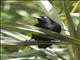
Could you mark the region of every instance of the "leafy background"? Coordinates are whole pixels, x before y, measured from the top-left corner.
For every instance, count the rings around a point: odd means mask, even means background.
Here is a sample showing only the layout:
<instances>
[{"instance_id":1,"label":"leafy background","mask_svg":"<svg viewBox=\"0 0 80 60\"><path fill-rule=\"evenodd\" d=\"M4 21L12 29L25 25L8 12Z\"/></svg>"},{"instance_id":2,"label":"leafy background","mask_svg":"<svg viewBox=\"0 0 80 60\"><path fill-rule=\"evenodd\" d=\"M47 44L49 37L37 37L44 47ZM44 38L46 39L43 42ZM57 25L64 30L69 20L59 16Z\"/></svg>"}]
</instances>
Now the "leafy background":
<instances>
[{"instance_id":1,"label":"leafy background","mask_svg":"<svg viewBox=\"0 0 80 60\"><path fill-rule=\"evenodd\" d=\"M80 60L80 44L79 46L80 42L80 1L76 0L78 1L69 1L71 0L63 1L55 1L53 0L47 1L52 5L53 9L49 12L48 12L44 5L39 1L35 0L14 0L16 1L10 0L12 1L6 0L1 0L1 4L0 8L1 8L0 14L1 12L1 17L0 22L1 26L0 31L1 29L0 37L1 35L1 46L0 50L1 60L11 60L9 59L16 60L30 60L28 59L35 60L39 60L37 59L43 60L47 60L45 59L50 60ZM52 19L60 24L62 28L62 32L59 34L53 32L48 30L37 27L35 27L35 24L39 22L37 20L32 17L36 16L40 16L42 15L46 15L52 18ZM41 49L36 46L38 45L29 45L32 43L28 44L30 43L23 43L24 41L29 40L31 39L32 35L33 34L40 35L42 36L55 38L62 41L63 42L53 42L53 45L49 47L46 49ZM19 43L21 44L18 44Z\"/></svg>"}]
</instances>

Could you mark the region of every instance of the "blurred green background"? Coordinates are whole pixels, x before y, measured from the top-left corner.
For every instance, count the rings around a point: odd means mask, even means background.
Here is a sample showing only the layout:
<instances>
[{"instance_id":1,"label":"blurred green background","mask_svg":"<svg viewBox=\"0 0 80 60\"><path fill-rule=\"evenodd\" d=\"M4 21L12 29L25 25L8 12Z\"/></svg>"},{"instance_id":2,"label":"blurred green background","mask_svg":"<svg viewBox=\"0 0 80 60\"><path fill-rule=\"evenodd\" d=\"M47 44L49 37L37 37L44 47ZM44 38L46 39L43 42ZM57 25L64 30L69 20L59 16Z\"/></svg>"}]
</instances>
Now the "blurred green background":
<instances>
[{"instance_id":1,"label":"blurred green background","mask_svg":"<svg viewBox=\"0 0 80 60\"><path fill-rule=\"evenodd\" d=\"M76 0L74 1L66 0L65 2L65 6L62 5L64 5L62 1L49 0L48 2L52 5L53 9L54 9L56 10L51 10L51 15L49 11L48 13L45 8L43 6L40 1L36 0L1 0L1 6L0 4L1 12L0 10L1 15L0 20L1 27L0 29L2 30L0 34L1 38L1 40L6 40L6 41L2 43L5 43L1 45L0 54L2 58L0 59L3 60L11 60L9 59L16 60L30 60L28 59L35 60L39 60L37 59L44 60L71 60L70 55L73 55L73 51L68 48L71 47L66 44L54 44L50 47L48 47L48 49L44 50L46 49L40 49L36 46L30 45L32 46L28 45L28 46L24 44L20 45L12 45L11 41L9 44L9 39L10 41L13 40L18 41L18 40L22 41L27 39L26 38L30 39L32 34L32 32L28 31L24 32L24 30L20 30L20 31L15 28L16 27L19 26L15 24L22 24L21 26L31 25L35 26L36 23L38 23L38 21L32 17L37 16L45 15L48 16L53 17L56 19L60 19L56 21L59 22L61 24L62 30L61 34L65 35L66 36L71 36L75 38L80 39L80 12L80 1ZM75 29L77 32L76 31L77 36L75 37L70 33L67 21L70 18L66 17L65 9L64 7L66 6L69 12L69 13L73 13L71 14L71 18L73 22L71 22L75 25L71 27L76 27L71 30ZM11 27L12 26L13 26L15 27ZM58 17L60 18L57 18Z\"/></svg>"}]
</instances>

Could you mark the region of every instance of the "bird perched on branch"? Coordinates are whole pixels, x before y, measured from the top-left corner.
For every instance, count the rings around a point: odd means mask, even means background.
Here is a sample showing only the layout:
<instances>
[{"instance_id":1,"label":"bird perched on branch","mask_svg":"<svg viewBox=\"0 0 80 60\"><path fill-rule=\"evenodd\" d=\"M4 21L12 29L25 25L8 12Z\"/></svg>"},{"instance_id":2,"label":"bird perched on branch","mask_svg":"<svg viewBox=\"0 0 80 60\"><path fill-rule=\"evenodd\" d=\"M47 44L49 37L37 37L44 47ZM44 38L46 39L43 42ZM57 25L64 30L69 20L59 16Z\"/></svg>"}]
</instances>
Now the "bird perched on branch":
<instances>
[{"instance_id":1,"label":"bird perched on branch","mask_svg":"<svg viewBox=\"0 0 80 60\"><path fill-rule=\"evenodd\" d=\"M61 31L61 26L56 22L52 20L52 19L47 16L35 16L37 17L33 17L35 18L40 22L35 25L35 26L47 29L51 30L55 32L60 33ZM32 35L32 39L34 39L38 41L50 41L50 39L45 37L34 35ZM38 45L39 48L46 48L50 46L52 44L45 44L41 45Z\"/></svg>"}]
</instances>

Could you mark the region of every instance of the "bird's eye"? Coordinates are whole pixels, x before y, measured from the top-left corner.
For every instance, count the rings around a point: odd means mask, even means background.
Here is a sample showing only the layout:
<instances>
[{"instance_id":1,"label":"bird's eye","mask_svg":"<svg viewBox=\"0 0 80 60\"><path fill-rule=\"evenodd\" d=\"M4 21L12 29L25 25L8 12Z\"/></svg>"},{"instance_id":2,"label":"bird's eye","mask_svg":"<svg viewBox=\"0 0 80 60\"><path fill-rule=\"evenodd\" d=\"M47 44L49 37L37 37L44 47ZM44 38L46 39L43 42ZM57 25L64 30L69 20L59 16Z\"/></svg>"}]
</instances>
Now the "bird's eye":
<instances>
[{"instance_id":1,"label":"bird's eye","mask_svg":"<svg viewBox=\"0 0 80 60\"><path fill-rule=\"evenodd\" d=\"M46 16L43 18L48 18Z\"/></svg>"}]
</instances>

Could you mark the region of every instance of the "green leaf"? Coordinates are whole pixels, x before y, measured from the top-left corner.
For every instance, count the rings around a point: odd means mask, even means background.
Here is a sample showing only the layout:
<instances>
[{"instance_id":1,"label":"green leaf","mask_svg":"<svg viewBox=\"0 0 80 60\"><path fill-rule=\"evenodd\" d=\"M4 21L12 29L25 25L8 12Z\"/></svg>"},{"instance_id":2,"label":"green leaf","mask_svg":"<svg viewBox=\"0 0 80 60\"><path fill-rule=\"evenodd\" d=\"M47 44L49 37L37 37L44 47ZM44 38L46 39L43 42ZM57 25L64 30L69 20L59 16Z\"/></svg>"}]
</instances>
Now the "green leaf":
<instances>
[{"instance_id":1,"label":"green leaf","mask_svg":"<svg viewBox=\"0 0 80 60\"><path fill-rule=\"evenodd\" d=\"M75 34L75 27L72 19L70 15L70 13L67 7L66 1L62 1L64 10L67 18L67 22L69 30L69 31L72 37L73 36L74 38Z\"/></svg>"},{"instance_id":2,"label":"green leaf","mask_svg":"<svg viewBox=\"0 0 80 60\"><path fill-rule=\"evenodd\" d=\"M50 38L51 40L53 39L54 40L54 39L60 40L64 42L67 42L72 44L80 44L80 40L73 38L73 37L64 36L64 35L49 30L51 30L43 29L43 28L35 27L35 26L31 26L31 25L25 25L25 26L23 25L23 27L22 27L22 24L21 25L20 24L18 25L18 24L15 24L15 23L11 25L11 24L9 25L9 23L5 23L4 24L2 23L2 27L5 27L5 29L7 29L7 30L11 30L11 31L17 31L17 32L21 32L22 31L22 32L26 32L26 31L32 32L33 34L35 34L35 35L43 36L43 37ZM16 26L18 26L16 27ZM5 24L6 24L6 25ZM8 24L8 25L7 24ZM15 24L15 25L14 25Z\"/></svg>"}]
</instances>

